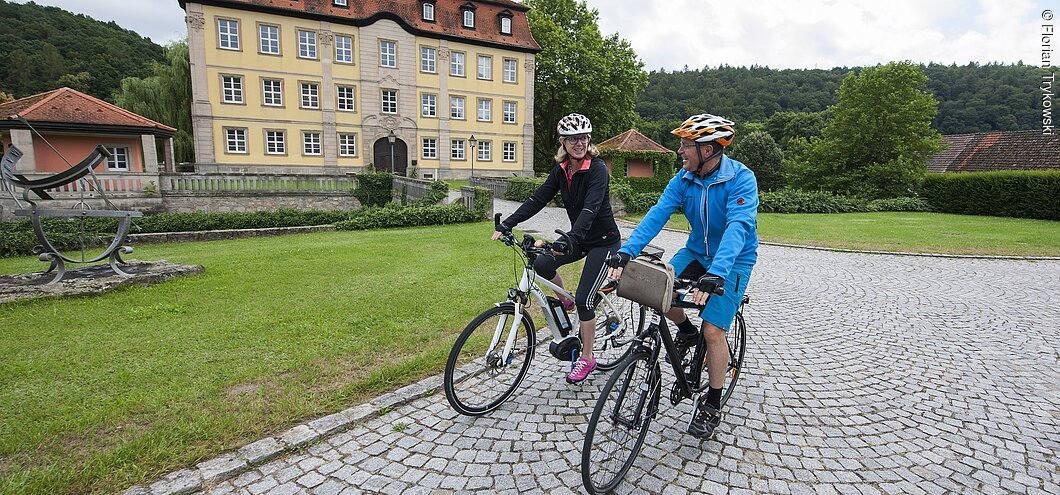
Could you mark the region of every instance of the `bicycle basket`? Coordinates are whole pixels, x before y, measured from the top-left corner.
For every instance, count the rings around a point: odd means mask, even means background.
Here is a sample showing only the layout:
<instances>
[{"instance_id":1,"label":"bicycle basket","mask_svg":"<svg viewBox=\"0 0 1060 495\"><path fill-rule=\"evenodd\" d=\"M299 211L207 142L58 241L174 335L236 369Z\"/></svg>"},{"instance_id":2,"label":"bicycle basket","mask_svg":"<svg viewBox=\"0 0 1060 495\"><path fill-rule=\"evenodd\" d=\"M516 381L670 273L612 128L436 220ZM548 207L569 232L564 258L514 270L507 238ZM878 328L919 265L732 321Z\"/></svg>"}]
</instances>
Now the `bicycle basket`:
<instances>
[{"instance_id":1,"label":"bicycle basket","mask_svg":"<svg viewBox=\"0 0 1060 495\"><path fill-rule=\"evenodd\" d=\"M664 313L670 309L672 302L675 273L672 265L644 256L639 256L629 262L623 270L616 291L617 295Z\"/></svg>"}]
</instances>

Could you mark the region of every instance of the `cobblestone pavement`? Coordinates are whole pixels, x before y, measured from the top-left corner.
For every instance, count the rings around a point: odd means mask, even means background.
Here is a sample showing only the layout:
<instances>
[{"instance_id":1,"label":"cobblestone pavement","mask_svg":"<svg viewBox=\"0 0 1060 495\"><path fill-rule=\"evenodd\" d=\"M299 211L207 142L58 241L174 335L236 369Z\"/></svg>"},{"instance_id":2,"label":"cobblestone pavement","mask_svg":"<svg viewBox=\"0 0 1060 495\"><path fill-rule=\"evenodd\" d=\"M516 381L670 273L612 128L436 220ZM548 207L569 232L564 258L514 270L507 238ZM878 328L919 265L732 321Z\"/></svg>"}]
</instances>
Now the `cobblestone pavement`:
<instances>
[{"instance_id":1,"label":"cobblestone pavement","mask_svg":"<svg viewBox=\"0 0 1060 495\"><path fill-rule=\"evenodd\" d=\"M671 407L665 398L644 448L618 493L940 494L945 493L1060 494L1060 470L1056 456L1060 439L1060 377L1058 366L1060 315L1060 262L957 259L842 253L764 246L749 289L753 301L748 311L749 338L746 367L716 439L701 442L682 432L691 403ZM440 392L423 397L292 455L282 457L206 489L205 493L312 494L496 492L581 493L580 450L586 423L606 374L598 374L579 386L563 382L564 364L540 352L523 386L506 405L482 418L456 416ZM562 213L549 210L521 227L547 232L569 225ZM664 232L655 242L672 253L683 244L684 235ZM510 214L515 204L498 201L497 211Z\"/></svg>"}]
</instances>

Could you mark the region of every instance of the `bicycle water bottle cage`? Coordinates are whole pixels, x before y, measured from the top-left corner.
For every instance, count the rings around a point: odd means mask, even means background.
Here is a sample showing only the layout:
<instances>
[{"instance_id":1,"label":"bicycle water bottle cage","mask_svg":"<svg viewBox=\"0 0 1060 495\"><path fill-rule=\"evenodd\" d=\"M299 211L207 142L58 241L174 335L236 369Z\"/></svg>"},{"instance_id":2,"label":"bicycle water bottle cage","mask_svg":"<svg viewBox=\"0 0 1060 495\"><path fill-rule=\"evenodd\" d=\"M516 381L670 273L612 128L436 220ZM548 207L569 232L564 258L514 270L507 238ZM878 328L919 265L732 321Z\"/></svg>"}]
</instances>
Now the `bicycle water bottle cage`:
<instances>
[{"instance_id":1,"label":"bicycle water bottle cage","mask_svg":"<svg viewBox=\"0 0 1060 495\"><path fill-rule=\"evenodd\" d=\"M576 336L570 336L560 339L554 339L550 344L549 351L552 356L559 360L568 362L572 361L572 355L576 357L580 355L581 345L580 338Z\"/></svg>"}]
</instances>

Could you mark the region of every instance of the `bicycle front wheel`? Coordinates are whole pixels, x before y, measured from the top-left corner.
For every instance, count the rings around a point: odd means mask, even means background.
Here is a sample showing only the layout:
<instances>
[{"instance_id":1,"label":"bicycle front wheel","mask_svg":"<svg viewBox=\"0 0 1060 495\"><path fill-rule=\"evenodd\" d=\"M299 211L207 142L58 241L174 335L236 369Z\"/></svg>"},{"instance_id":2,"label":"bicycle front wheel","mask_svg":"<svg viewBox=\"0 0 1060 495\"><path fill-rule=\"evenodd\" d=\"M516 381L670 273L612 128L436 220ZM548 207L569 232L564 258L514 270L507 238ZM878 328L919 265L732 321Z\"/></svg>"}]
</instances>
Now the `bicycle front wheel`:
<instances>
[{"instance_id":1,"label":"bicycle front wheel","mask_svg":"<svg viewBox=\"0 0 1060 495\"><path fill-rule=\"evenodd\" d=\"M517 322L513 305L507 304L487 310L474 319L458 336L448 357L443 376L443 387L447 400L458 413L471 416L478 416L494 410L510 398L526 375L533 358L535 339L533 325L525 315Z\"/></svg>"},{"instance_id":2,"label":"bicycle front wheel","mask_svg":"<svg viewBox=\"0 0 1060 495\"><path fill-rule=\"evenodd\" d=\"M597 318L593 352L598 364L598 368L603 371L608 371L619 365L631 346L628 345L646 325L647 315L647 309L635 302L612 295L599 294L596 308Z\"/></svg>"},{"instance_id":3,"label":"bicycle front wheel","mask_svg":"<svg viewBox=\"0 0 1060 495\"><path fill-rule=\"evenodd\" d=\"M643 444L651 422L658 409L661 376L658 362L652 362L648 353L635 352L627 356L610 376L602 391L591 416L582 449L581 475L585 489L592 494L608 493L620 483L632 465Z\"/></svg>"}]
</instances>

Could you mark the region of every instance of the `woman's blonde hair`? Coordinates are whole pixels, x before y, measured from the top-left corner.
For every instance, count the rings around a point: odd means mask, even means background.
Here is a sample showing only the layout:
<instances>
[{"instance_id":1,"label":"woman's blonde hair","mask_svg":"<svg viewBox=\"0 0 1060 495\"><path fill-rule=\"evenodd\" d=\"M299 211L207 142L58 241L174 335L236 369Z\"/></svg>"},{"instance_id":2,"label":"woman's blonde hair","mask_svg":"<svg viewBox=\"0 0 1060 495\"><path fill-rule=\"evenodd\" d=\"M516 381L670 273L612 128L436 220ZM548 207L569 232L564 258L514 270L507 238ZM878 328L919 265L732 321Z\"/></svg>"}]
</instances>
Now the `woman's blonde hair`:
<instances>
[{"instance_id":1,"label":"woman's blonde hair","mask_svg":"<svg viewBox=\"0 0 1060 495\"><path fill-rule=\"evenodd\" d=\"M565 149L564 142L566 137L561 135L559 148L555 156L556 163L561 163L567 161L569 157ZM595 144L589 143L587 150L586 155L592 158L599 156L599 151Z\"/></svg>"}]
</instances>

